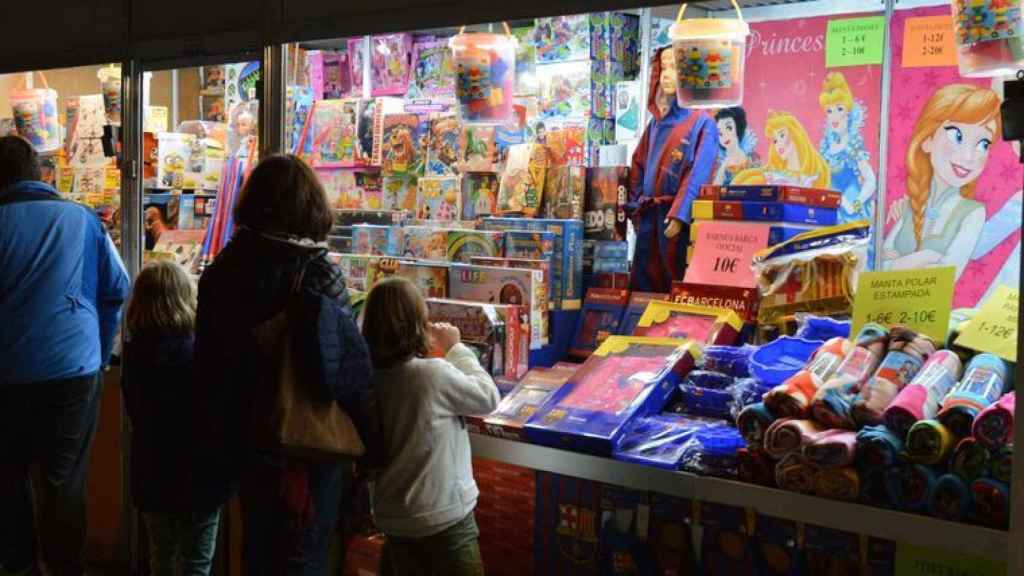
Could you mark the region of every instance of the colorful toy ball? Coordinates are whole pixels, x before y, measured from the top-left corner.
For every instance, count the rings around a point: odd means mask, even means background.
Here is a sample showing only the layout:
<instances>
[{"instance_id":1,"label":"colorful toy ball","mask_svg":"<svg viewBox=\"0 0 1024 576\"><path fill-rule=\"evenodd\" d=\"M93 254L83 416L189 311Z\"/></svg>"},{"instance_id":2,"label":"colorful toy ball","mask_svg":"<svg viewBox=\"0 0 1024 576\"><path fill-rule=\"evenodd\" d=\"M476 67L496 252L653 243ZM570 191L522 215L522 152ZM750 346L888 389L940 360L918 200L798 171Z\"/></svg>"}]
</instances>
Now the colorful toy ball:
<instances>
[{"instance_id":1,"label":"colorful toy ball","mask_svg":"<svg viewBox=\"0 0 1024 576\"><path fill-rule=\"evenodd\" d=\"M515 82L516 39L510 34L480 33L460 33L449 40L456 74L456 94L459 101L464 122L468 124L482 124L505 125L513 119L513 94Z\"/></svg>"}]
</instances>

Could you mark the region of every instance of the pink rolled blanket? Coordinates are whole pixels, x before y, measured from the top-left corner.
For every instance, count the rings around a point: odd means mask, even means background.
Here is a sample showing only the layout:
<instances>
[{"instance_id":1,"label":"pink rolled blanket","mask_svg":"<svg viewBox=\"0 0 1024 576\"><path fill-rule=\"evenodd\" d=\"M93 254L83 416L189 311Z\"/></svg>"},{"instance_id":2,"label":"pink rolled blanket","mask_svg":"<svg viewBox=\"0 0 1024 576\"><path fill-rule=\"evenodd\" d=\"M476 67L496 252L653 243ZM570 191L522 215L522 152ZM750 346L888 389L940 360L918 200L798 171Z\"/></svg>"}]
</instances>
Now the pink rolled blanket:
<instances>
[{"instance_id":1,"label":"pink rolled blanket","mask_svg":"<svg viewBox=\"0 0 1024 576\"><path fill-rule=\"evenodd\" d=\"M922 420L935 419L941 406L942 401L959 380L962 372L962 363L955 353L947 350L940 350L931 355L920 371L914 378L896 397L884 412L883 419L889 429L899 436L904 437L915 423Z\"/></svg>"},{"instance_id":2,"label":"pink rolled blanket","mask_svg":"<svg viewBox=\"0 0 1024 576\"><path fill-rule=\"evenodd\" d=\"M986 447L992 449L998 448L1008 443L1013 438L1014 428L1015 393L1011 391L1004 395L995 403L983 409L973 423L973 434L977 441Z\"/></svg>"},{"instance_id":3,"label":"pink rolled blanket","mask_svg":"<svg viewBox=\"0 0 1024 576\"><path fill-rule=\"evenodd\" d=\"M825 468L843 467L852 464L855 459L857 447L857 433L852 431L835 429L825 431L812 439L803 449L804 456L812 464Z\"/></svg>"}]
</instances>

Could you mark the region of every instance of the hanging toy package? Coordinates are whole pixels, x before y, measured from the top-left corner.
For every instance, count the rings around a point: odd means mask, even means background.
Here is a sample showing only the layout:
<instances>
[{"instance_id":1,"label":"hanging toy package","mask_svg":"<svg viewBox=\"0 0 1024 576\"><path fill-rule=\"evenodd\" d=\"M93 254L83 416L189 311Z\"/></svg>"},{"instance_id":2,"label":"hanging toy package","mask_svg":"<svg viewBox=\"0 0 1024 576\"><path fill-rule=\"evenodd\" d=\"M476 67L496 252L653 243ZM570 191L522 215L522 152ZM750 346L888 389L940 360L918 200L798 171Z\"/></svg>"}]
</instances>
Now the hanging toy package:
<instances>
[{"instance_id":1,"label":"hanging toy package","mask_svg":"<svg viewBox=\"0 0 1024 576\"><path fill-rule=\"evenodd\" d=\"M28 88L29 76L25 76L22 88L10 90L9 97L17 133L31 143L38 153L44 154L55 151L59 148L61 139L57 105L58 93L49 87L42 72L38 72L42 88Z\"/></svg>"}]
</instances>

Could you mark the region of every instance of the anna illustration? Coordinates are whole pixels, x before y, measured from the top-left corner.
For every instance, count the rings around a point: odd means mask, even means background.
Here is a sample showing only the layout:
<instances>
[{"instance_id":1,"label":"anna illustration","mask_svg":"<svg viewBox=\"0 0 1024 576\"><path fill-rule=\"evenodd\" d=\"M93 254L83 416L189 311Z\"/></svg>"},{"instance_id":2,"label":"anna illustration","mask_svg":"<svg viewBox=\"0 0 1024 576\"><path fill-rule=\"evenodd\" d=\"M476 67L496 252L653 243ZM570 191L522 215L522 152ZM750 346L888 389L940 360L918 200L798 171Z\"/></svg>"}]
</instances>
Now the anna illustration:
<instances>
[{"instance_id":1,"label":"anna illustration","mask_svg":"<svg viewBox=\"0 0 1024 576\"><path fill-rule=\"evenodd\" d=\"M890 209L890 220L897 221L886 237L883 250L884 269L907 269L934 266L955 266L958 280L976 247L985 222L985 207L974 199L976 183L986 167L991 146L1001 135L1000 98L993 90L972 85L954 84L939 89L926 104L916 122L906 156L907 184L906 197L896 202Z\"/></svg>"},{"instance_id":2,"label":"anna illustration","mask_svg":"<svg viewBox=\"0 0 1024 576\"><path fill-rule=\"evenodd\" d=\"M755 150L757 143L757 138L753 131L749 129L745 110L741 107L721 109L715 116L718 129L719 143L719 152L718 163L713 182L717 185L727 185L731 184L735 176L742 171L760 166L761 161Z\"/></svg>"},{"instance_id":3,"label":"anna illustration","mask_svg":"<svg viewBox=\"0 0 1024 576\"><path fill-rule=\"evenodd\" d=\"M735 176L732 183L738 185L787 185L820 188L830 188L831 174L828 164L813 146L806 131L799 121L790 112L769 112L764 133L770 141L770 146L768 160L763 167L744 170Z\"/></svg>"},{"instance_id":4,"label":"anna illustration","mask_svg":"<svg viewBox=\"0 0 1024 576\"><path fill-rule=\"evenodd\" d=\"M842 73L833 72L826 75L819 98L819 103L825 115L824 133L819 150L822 156L828 161L831 173L831 189L843 193L839 214L841 223L872 219L873 201L877 188L876 178L861 132L865 124L865 109L862 103L854 100L853 94Z\"/></svg>"}]
</instances>

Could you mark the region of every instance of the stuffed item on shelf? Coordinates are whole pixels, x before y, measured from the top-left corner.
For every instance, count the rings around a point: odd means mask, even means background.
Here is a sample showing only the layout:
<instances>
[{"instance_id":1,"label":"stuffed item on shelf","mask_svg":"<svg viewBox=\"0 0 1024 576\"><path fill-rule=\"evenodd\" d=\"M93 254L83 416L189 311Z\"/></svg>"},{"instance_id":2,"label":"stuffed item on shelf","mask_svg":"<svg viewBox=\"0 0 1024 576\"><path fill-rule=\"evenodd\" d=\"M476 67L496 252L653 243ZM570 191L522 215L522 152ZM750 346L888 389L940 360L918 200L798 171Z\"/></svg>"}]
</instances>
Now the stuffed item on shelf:
<instances>
[{"instance_id":1,"label":"stuffed item on shelf","mask_svg":"<svg viewBox=\"0 0 1024 576\"><path fill-rule=\"evenodd\" d=\"M650 95L648 106L652 116L635 151L630 172L630 191L626 211L637 231L635 262L641 263L633 269L632 289L649 292L670 292L672 280L683 280L689 234L685 229L691 218L691 208L701 186L710 182L718 152L717 126L712 118L704 112L679 109L672 97L675 91L675 77L672 50L662 49L652 60Z\"/></svg>"}]
</instances>

